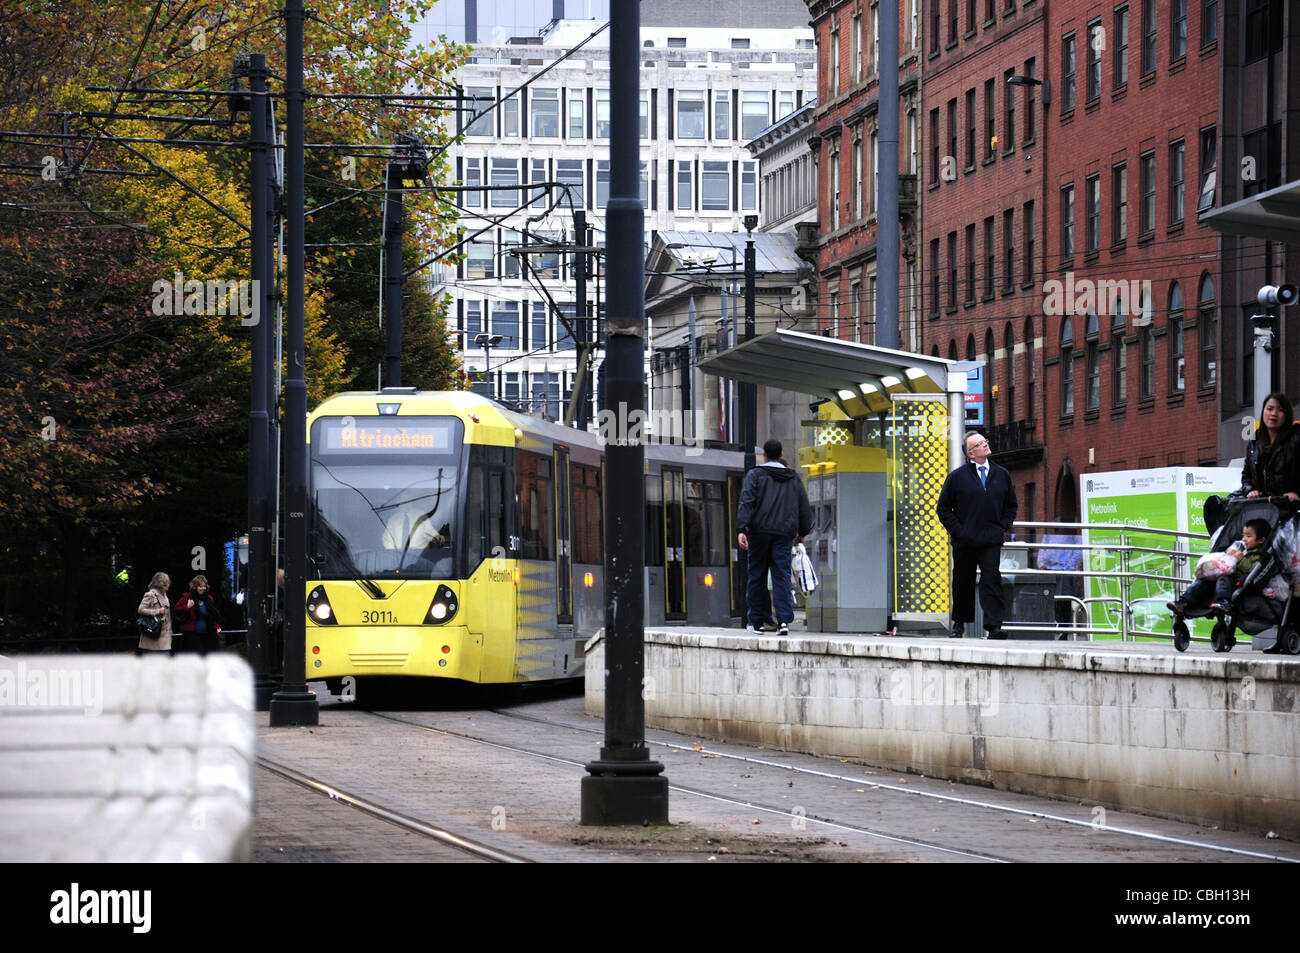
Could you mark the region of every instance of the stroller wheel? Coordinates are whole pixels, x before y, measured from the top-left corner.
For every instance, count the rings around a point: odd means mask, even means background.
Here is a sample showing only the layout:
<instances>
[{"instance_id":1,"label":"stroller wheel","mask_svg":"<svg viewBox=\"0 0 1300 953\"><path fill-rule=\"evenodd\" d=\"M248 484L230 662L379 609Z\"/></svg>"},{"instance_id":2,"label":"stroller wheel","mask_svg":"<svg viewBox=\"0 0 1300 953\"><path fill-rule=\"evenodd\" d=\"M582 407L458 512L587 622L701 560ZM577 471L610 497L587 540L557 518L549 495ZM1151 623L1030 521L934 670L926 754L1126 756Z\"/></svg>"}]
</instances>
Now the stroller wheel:
<instances>
[{"instance_id":1,"label":"stroller wheel","mask_svg":"<svg viewBox=\"0 0 1300 953\"><path fill-rule=\"evenodd\" d=\"M1293 655L1300 655L1300 630L1292 628L1287 628L1282 635L1282 646L1287 653Z\"/></svg>"},{"instance_id":2,"label":"stroller wheel","mask_svg":"<svg viewBox=\"0 0 1300 953\"><path fill-rule=\"evenodd\" d=\"M1228 626L1225 621L1219 620L1215 625L1211 634L1211 644L1215 652L1226 652L1230 650L1235 643Z\"/></svg>"},{"instance_id":3,"label":"stroller wheel","mask_svg":"<svg viewBox=\"0 0 1300 953\"><path fill-rule=\"evenodd\" d=\"M1185 652L1190 645L1191 640L1189 631L1185 621L1180 618L1173 623L1173 642L1174 646L1178 652Z\"/></svg>"}]
</instances>

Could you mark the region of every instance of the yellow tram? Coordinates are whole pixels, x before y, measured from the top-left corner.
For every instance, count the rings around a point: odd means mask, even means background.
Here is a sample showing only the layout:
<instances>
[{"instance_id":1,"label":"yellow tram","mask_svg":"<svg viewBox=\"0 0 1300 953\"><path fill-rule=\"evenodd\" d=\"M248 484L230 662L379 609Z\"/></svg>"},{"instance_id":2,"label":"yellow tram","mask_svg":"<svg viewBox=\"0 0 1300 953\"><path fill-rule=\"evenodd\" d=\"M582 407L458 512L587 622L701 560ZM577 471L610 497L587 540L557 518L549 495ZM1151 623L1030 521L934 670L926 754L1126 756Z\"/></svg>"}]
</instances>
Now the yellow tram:
<instances>
[{"instance_id":1,"label":"yellow tram","mask_svg":"<svg viewBox=\"0 0 1300 953\"><path fill-rule=\"evenodd\" d=\"M602 528L603 450L597 436L524 415L471 392L419 392L404 387L340 395L321 404L309 418L309 558L307 592L307 677L338 685L345 676L425 676L484 683L507 683L575 677L582 673L582 646L604 623ZM744 461L740 453L652 443L647 447L646 624L681 622L726 626L741 615L743 585L737 577L734 522Z\"/></svg>"}]
</instances>

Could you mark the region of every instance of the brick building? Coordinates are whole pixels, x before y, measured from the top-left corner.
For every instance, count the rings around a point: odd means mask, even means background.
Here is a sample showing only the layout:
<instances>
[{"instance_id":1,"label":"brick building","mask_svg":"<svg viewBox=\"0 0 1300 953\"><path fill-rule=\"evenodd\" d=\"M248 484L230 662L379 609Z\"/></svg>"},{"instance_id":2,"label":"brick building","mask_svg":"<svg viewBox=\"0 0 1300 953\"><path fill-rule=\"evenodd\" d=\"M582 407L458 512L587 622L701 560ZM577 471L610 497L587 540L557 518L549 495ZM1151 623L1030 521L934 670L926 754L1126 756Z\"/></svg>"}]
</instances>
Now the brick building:
<instances>
[{"instance_id":1,"label":"brick building","mask_svg":"<svg viewBox=\"0 0 1300 953\"><path fill-rule=\"evenodd\" d=\"M875 343L878 180L879 6L866 0L809 0L808 7L818 46L818 94L811 147L818 165L819 273L816 304L819 324L825 334L864 343ZM899 133L900 202L899 320L902 348L920 351L920 258L917 245L918 226L915 181L920 162L920 0L900 0Z\"/></svg>"}]
</instances>

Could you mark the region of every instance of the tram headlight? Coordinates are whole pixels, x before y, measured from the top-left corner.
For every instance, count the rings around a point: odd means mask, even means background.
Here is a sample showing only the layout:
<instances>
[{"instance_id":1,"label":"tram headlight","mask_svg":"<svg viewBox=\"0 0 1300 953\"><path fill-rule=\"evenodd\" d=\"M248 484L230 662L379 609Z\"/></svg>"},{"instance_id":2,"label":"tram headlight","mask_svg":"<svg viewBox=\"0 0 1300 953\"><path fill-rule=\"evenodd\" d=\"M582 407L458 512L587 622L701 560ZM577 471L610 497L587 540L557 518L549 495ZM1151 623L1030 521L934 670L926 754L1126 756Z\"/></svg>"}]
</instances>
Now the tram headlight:
<instances>
[{"instance_id":1,"label":"tram headlight","mask_svg":"<svg viewBox=\"0 0 1300 953\"><path fill-rule=\"evenodd\" d=\"M455 616L459 606L458 598L451 588L445 585L439 585L426 615L425 624L441 624L445 623Z\"/></svg>"},{"instance_id":2,"label":"tram headlight","mask_svg":"<svg viewBox=\"0 0 1300 953\"><path fill-rule=\"evenodd\" d=\"M337 625L337 620L328 599L323 585L318 585L309 594L307 602L307 614L317 625Z\"/></svg>"}]
</instances>

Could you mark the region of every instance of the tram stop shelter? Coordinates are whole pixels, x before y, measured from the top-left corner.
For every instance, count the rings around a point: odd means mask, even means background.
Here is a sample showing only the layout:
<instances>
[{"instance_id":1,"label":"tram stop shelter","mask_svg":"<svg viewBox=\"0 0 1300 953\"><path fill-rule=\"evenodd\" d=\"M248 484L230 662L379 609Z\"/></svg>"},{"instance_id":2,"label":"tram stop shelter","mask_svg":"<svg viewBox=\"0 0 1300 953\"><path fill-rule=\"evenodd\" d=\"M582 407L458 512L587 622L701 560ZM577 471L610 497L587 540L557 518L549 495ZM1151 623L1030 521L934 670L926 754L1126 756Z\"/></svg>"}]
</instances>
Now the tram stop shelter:
<instances>
[{"instance_id":1,"label":"tram stop shelter","mask_svg":"<svg viewBox=\"0 0 1300 953\"><path fill-rule=\"evenodd\" d=\"M814 514L814 531L804 540L821 580L808 601L808 629L823 632L883 632L894 626L930 629L946 626L950 608L949 543L934 506L947 473L963 461L964 407L969 364L778 328L705 359L698 366L704 373L750 384L778 387L824 399L816 419L804 421L807 438L798 458Z\"/></svg>"}]
</instances>

